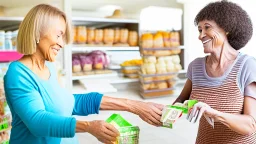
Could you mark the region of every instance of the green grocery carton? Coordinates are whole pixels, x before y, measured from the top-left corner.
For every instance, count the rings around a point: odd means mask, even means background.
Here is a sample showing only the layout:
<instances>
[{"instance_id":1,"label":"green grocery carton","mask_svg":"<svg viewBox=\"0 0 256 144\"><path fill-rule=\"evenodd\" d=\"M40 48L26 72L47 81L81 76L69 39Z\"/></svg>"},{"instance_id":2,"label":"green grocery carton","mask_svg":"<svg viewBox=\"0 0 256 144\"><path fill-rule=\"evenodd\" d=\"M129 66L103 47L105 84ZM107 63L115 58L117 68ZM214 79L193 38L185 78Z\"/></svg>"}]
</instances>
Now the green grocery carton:
<instances>
[{"instance_id":1,"label":"green grocery carton","mask_svg":"<svg viewBox=\"0 0 256 144\"><path fill-rule=\"evenodd\" d=\"M121 115L117 114L113 114L105 121L107 122L113 125L114 125L115 129L116 127L120 133L120 135L117 139L116 143L114 144L138 144L139 142L139 131L140 131L139 127L135 126L134 126L124 119Z\"/></svg>"}]
</instances>

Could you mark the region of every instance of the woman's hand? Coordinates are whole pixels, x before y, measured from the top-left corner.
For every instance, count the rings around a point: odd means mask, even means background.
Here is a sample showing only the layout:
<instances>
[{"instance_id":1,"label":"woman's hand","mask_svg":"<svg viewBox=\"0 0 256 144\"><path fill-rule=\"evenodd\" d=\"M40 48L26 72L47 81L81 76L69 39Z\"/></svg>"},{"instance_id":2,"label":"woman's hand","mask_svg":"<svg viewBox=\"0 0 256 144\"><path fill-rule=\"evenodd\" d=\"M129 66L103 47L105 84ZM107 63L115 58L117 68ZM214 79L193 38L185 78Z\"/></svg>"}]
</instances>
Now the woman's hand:
<instances>
[{"instance_id":1,"label":"woman's hand","mask_svg":"<svg viewBox=\"0 0 256 144\"><path fill-rule=\"evenodd\" d=\"M137 114L141 119L150 124L156 126L162 126L162 122L160 122L161 117L163 108L164 108L164 105L149 102L145 103L146 102L133 101L133 103L131 103L131 108L133 113Z\"/></svg>"},{"instance_id":2,"label":"woman's hand","mask_svg":"<svg viewBox=\"0 0 256 144\"><path fill-rule=\"evenodd\" d=\"M193 119L194 121L194 123L198 121L202 116L203 114L204 116L208 122L208 123L214 127L214 122L215 118L220 112L212 108L208 105L207 104L202 102L198 102L198 103L193 106L193 107L189 112L187 116L187 118L191 123Z\"/></svg>"},{"instance_id":3,"label":"woman's hand","mask_svg":"<svg viewBox=\"0 0 256 144\"><path fill-rule=\"evenodd\" d=\"M118 136L119 136L119 132L118 131L113 125L109 124L104 121L100 121L96 120L94 121L88 122L88 133L89 133L96 137L97 139L105 144L112 144L116 141Z\"/></svg>"}]
</instances>

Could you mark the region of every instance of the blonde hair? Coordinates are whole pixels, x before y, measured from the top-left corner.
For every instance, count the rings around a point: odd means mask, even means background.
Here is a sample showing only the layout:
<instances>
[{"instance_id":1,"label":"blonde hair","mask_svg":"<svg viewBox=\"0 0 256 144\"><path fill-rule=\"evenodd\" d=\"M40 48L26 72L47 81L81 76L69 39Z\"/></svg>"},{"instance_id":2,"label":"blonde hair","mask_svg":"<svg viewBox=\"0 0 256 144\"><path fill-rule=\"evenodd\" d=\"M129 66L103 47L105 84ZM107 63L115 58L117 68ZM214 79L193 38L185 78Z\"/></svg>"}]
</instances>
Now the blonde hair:
<instances>
[{"instance_id":1,"label":"blonde hair","mask_svg":"<svg viewBox=\"0 0 256 144\"><path fill-rule=\"evenodd\" d=\"M41 36L45 36L53 25L52 23L57 19L63 17L66 23L66 31L64 36L64 40L67 44L71 42L71 25L69 21L66 16L66 14L57 8L46 4L41 4L32 8L25 17L20 26L17 38L17 51L25 55L30 55L36 52L37 44L37 42L39 42Z\"/></svg>"}]
</instances>

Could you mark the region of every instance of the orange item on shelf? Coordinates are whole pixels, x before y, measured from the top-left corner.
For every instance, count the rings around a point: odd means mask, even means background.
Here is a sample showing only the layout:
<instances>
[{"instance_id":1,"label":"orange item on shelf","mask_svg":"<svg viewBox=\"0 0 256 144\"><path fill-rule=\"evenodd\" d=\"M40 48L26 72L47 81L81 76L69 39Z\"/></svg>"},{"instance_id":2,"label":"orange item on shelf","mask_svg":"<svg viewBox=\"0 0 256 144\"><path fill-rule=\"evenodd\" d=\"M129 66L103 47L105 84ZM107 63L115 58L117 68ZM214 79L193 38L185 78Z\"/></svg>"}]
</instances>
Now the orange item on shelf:
<instances>
[{"instance_id":1,"label":"orange item on shelf","mask_svg":"<svg viewBox=\"0 0 256 144\"><path fill-rule=\"evenodd\" d=\"M98 43L96 44L101 43L103 42L104 33L103 35L103 30L101 29L96 29L95 32L95 43Z\"/></svg>"},{"instance_id":2,"label":"orange item on shelf","mask_svg":"<svg viewBox=\"0 0 256 144\"><path fill-rule=\"evenodd\" d=\"M144 48L152 48L153 46L153 35L150 33L144 33L146 34L142 34L141 39L141 47Z\"/></svg>"},{"instance_id":3,"label":"orange item on shelf","mask_svg":"<svg viewBox=\"0 0 256 144\"><path fill-rule=\"evenodd\" d=\"M77 27L75 26L73 26L73 43L77 43L77 34L78 36L77 31Z\"/></svg>"},{"instance_id":4,"label":"orange item on shelf","mask_svg":"<svg viewBox=\"0 0 256 144\"><path fill-rule=\"evenodd\" d=\"M127 43L128 41L128 37L129 33L128 29L121 29L120 32L120 42L123 43Z\"/></svg>"},{"instance_id":5,"label":"orange item on shelf","mask_svg":"<svg viewBox=\"0 0 256 144\"><path fill-rule=\"evenodd\" d=\"M128 45L129 44L131 46L137 46L138 44L138 33L135 31L129 31Z\"/></svg>"},{"instance_id":6,"label":"orange item on shelf","mask_svg":"<svg viewBox=\"0 0 256 144\"><path fill-rule=\"evenodd\" d=\"M120 28L119 30L118 28L114 30L114 42L115 44L120 42Z\"/></svg>"},{"instance_id":7,"label":"orange item on shelf","mask_svg":"<svg viewBox=\"0 0 256 144\"><path fill-rule=\"evenodd\" d=\"M161 33L163 34L164 46L165 47L171 47L170 33L171 32L164 31L166 32Z\"/></svg>"},{"instance_id":8,"label":"orange item on shelf","mask_svg":"<svg viewBox=\"0 0 256 144\"><path fill-rule=\"evenodd\" d=\"M88 28L87 31L87 43L91 44L94 43L95 37L95 29L91 27L92 28Z\"/></svg>"},{"instance_id":9,"label":"orange item on shelf","mask_svg":"<svg viewBox=\"0 0 256 144\"><path fill-rule=\"evenodd\" d=\"M155 34L154 37L154 42L153 47L156 48L163 48L164 46L163 37L162 32L159 32Z\"/></svg>"},{"instance_id":10,"label":"orange item on shelf","mask_svg":"<svg viewBox=\"0 0 256 144\"><path fill-rule=\"evenodd\" d=\"M104 43L107 44L113 44L114 40L114 30L112 29L104 29L104 36L103 40L104 38Z\"/></svg>"},{"instance_id":11,"label":"orange item on shelf","mask_svg":"<svg viewBox=\"0 0 256 144\"><path fill-rule=\"evenodd\" d=\"M77 29L77 43L82 44L82 43L86 43L87 38L87 34L86 27L84 26L78 26Z\"/></svg>"},{"instance_id":12,"label":"orange item on shelf","mask_svg":"<svg viewBox=\"0 0 256 144\"><path fill-rule=\"evenodd\" d=\"M171 32L170 36L171 46L174 47L180 46L180 37L179 32Z\"/></svg>"}]
</instances>

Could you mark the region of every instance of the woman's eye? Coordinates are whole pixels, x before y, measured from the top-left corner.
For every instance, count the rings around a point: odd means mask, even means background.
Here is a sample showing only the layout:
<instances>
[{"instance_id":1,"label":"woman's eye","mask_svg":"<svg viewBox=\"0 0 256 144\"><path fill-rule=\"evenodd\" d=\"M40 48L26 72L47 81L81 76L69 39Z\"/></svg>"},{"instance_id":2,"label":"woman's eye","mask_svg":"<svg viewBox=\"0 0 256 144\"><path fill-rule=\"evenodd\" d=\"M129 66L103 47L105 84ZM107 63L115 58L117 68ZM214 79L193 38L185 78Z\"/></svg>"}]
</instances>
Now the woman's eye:
<instances>
[{"instance_id":1,"label":"woman's eye","mask_svg":"<svg viewBox=\"0 0 256 144\"><path fill-rule=\"evenodd\" d=\"M200 34L202 31L201 29L198 30Z\"/></svg>"},{"instance_id":2,"label":"woman's eye","mask_svg":"<svg viewBox=\"0 0 256 144\"><path fill-rule=\"evenodd\" d=\"M57 35L57 39L58 38L61 36Z\"/></svg>"}]
</instances>

